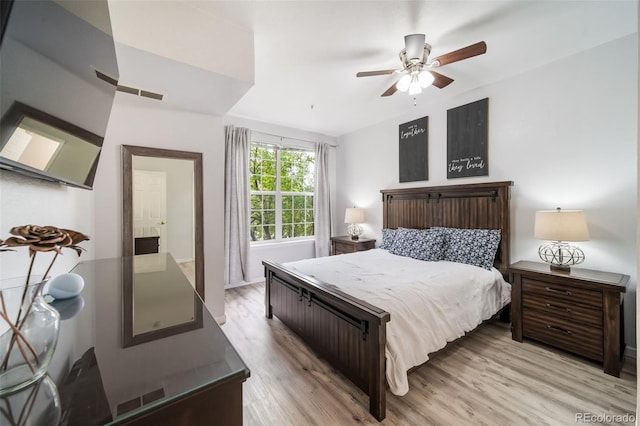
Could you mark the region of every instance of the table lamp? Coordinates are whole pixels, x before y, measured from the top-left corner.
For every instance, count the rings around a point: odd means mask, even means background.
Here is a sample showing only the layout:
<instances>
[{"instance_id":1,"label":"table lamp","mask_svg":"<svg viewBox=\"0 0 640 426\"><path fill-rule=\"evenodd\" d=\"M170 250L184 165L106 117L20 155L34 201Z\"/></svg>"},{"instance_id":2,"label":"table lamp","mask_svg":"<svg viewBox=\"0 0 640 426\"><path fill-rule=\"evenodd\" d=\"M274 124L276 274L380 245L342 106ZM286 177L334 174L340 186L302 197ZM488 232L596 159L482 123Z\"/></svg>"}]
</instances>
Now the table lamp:
<instances>
[{"instance_id":1,"label":"table lamp","mask_svg":"<svg viewBox=\"0 0 640 426\"><path fill-rule=\"evenodd\" d=\"M345 214L345 218L344 222L349 225L347 229L347 232L350 236L352 240L358 240L363 231L361 226L358 225L365 222L365 212L363 208L353 208L347 208Z\"/></svg>"},{"instance_id":2,"label":"table lamp","mask_svg":"<svg viewBox=\"0 0 640 426\"><path fill-rule=\"evenodd\" d=\"M585 258L584 252L579 248L568 244L567 242L588 241L589 237L585 214L582 210L562 210L558 207L556 210L548 211L537 211L535 216L534 235L535 239L550 240L551 242L543 244L539 247L538 252L541 259L550 264L551 270L556 270L569 271L571 265L576 265L582 263Z\"/></svg>"}]
</instances>

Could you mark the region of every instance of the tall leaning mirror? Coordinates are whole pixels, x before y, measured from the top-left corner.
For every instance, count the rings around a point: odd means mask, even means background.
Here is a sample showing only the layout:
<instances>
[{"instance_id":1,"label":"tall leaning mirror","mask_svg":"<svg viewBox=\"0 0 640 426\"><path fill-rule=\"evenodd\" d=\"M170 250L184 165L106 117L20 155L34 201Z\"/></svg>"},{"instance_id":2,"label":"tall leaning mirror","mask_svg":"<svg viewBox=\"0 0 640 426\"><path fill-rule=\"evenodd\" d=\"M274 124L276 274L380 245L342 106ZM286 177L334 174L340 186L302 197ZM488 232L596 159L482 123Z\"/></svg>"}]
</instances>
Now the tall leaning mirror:
<instances>
[{"instance_id":1,"label":"tall leaning mirror","mask_svg":"<svg viewBox=\"0 0 640 426\"><path fill-rule=\"evenodd\" d=\"M143 255L157 253L167 253L181 268L199 295L204 301L203 223L202 153L123 145L122 150L123 178L123 243L122 252L125 257L133 256L138 268L144 267Z\"/></svg>"}]
</instances>

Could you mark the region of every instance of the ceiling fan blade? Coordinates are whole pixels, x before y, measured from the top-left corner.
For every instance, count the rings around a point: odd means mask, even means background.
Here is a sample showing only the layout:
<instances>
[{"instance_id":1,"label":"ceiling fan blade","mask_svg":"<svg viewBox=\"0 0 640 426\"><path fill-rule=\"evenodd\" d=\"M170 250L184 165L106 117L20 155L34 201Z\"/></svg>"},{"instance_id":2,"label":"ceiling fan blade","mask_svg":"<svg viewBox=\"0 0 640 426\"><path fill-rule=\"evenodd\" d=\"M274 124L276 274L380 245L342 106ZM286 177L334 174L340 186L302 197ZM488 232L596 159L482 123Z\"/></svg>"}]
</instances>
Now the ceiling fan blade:
<instances>
[{"instance_id":1,"label":"ceiling fan blade","mask_svg":"<svg viewBox=\"0 0 640 426\"><path fill-rule=\"evenodd\" d=\"M407 57L410 61L413 60L421 61L422 59L425 43L425 34L411 34L404 37L405 41L405 48Z\"/></svg>"},{"instance_id":2,"label":"ceiling fan blade","mask_svg":"<svg viewBox=\"0 0 640 426\"><path fill-rule=\"evenodd\" d=\"M479 55L486 53L487 47L485 42L483 41L471 45L446 54L440 56L432 60L432 63L437 61L440 66L455 62Z\"/></svg>"},{"instance_id":3,"label":"ceiling fan blade","mask_svg":"<svg viewBox=\"0 0 640 426\"><path fill-rule=\"evenodd\" d=\"M388 88L381 96L381 97L385 97L393 95L397 90L396 84L398 83L394 81L393 85Z\"/></svg>"},{"instance_id":4,"label":"ceiling fan blade","mask_svg":"<svg viewBox=\"0 0 640 426\"><path fill-rule=\"evenodd\" d=\"M441 89L447 86L453 82L454 80L448 77L434 71L428 71L433 75L434 79L432 85Z\"/></svg>"},{"instance_id":5,"label":"ceiling fan blade","mask_svg":"<svg viewBox=\"0 0 640 426\"><path fill-rule=\"evenodd\" d=\"M379 75L387 75L396 72L395 68L390 70L369 71L363 72L357 72L356 77L376 76Z\"/></svg>"}]
</instances>

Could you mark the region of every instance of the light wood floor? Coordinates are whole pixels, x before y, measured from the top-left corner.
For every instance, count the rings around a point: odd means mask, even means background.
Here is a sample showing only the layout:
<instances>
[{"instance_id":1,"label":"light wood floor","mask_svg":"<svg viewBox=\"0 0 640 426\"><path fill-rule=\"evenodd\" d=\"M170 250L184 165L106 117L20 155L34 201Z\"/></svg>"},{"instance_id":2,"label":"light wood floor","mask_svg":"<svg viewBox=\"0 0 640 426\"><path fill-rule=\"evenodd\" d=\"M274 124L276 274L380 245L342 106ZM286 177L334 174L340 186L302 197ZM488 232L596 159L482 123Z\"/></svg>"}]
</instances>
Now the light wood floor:
<instances>
[{"instance_id":1,"label":"light wood floor","mask_svg":"<svg viewBox=\"0 0 640 426\"><path fill-rule=\"evenodd\" d=\"M598 364L531 342L518 343L512 340L508 325L492 320L450 346L409 376L410 392L401 398L387 391L387 418L381 423L387 425L576 425L576 413L588 413L593 416L635 414L636 402L635 364L625 363L621 379L604 374ZM319 358L276 318L269 320L264 317L264 283L226 290L225 311L227 322L221 327L251 370L251 376L244 384L244 425L324 425L379 424L368 412L368 401L364 393ZM630 424L611 418L598 424Z\"/></svg>"}]
</instances>

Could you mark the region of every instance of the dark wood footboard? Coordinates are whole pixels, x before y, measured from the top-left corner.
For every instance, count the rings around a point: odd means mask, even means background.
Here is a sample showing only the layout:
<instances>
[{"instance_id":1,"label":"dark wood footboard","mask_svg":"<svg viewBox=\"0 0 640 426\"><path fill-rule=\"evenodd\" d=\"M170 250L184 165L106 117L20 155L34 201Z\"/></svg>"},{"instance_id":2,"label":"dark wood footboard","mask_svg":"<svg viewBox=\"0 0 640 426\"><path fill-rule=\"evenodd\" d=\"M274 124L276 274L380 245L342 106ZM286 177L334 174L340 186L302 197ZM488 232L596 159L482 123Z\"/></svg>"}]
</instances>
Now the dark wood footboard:
<instances>
[{"instance_id":1,"label":"dark wood footboard","mask_svg":"<svg viewBox=\"0 0 640 426\"><path fill-rule=\"evenodd\" d=\"M266 317L271 318L274 314L286 325L295 332L317 353L348 378L369 396L369 411L379 422L385 418L386 404L385 354L386 338L386 324L390 319L390 313L339 291L318 280L291 271L274 262L263 261L266 281L265 298Z\"/></svg>"}]
</instances>

